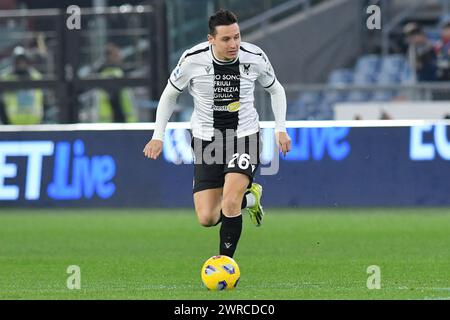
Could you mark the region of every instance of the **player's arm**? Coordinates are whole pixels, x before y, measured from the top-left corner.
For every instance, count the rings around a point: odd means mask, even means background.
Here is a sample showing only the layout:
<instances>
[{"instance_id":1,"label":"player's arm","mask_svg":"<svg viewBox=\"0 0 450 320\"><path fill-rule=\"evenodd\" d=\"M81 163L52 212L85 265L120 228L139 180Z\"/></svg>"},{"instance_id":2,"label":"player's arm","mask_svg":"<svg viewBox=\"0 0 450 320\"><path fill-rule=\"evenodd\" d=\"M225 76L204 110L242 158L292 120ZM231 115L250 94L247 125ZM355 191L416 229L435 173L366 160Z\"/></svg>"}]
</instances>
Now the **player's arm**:
<instances>
[{"instance_id":1,"label":"player's arm","mask_svg":"<svg viewBox=\"0 0 450 320\"><path fill-rule=\"evenodd\" d=\"M178 96L188 84L190 80L191 68L189 63L184 61L187 51L185 51L174 70L172 72L167 85L162 94L157 109L154 133L152 139L148 142L143 151L145 156L152 159L156 159L162 151L164 135L167 124L174 110Z\"/></svg>"},{"instance_id":2,"label":"player's arm","mask_svg":"<svg viewBox=\"0 0 450 320\"><path fill-rule=\"evenodd\" d=\"M287 104L285 90L276 78L275 81L270 87L265 89L271 94L271 105L275 120L275 129L276 143L283 155L290 151L291 147L291 140L289 136L286 131L286 125L285 127Z\"/></svg>"},{"instance_id":3,"label":"player's arm","mask_svg":"<svg viewBox=\"0 0 450 320\"><path fill-rule=\"evenodd\" d=\"M171 83L168 83L162 94L157 108L155 125L155 129L152 138L146 145L143 151L145 156L152 159L156 159L162 151L164 135L167 124L174 110L176 103L177 98L180 93Z\"/></svg>"},{"instance_id":4,"label":"player's arm","mask_svg":"<svg viewBox=\"0 0 450 320\"><path fill-rule=\"evenodd\" d=\"M266 91L270 93L271 97L271 105L275 120L275 135L277 146L284 155L291 150L291 139L287 133L285 124L286 118L287 103L285 91L283 87L276 78L275 74L270 62L264 52L262 53L260 62L259 64L260 74L258 78L259 83L263 86Z\"/></svg>"}]
</instances>

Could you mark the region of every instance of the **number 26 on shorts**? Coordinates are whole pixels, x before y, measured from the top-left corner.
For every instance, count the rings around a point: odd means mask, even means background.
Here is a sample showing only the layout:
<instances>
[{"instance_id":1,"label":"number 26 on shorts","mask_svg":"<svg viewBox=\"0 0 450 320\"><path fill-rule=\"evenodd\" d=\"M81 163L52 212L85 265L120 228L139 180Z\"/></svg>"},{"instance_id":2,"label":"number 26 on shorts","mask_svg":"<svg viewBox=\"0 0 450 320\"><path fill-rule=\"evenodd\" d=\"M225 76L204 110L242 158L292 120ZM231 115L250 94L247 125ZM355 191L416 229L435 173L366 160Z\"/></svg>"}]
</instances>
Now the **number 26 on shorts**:
<instances>
[{"instance_id":1,"label":"number 26 on shorts","mask_svg":"<svg viewBox=\"0 0 450 320\"><path fill-rule=\"evenodd\" d=\"M249 167L250 163L250 155L246 153L244 153L240 155L239 153L235 153L232 157L228 164L228 168L234 168L236 160L237 160L238 167L243 170L245 170Z\"/></svg>"}]
</instances>

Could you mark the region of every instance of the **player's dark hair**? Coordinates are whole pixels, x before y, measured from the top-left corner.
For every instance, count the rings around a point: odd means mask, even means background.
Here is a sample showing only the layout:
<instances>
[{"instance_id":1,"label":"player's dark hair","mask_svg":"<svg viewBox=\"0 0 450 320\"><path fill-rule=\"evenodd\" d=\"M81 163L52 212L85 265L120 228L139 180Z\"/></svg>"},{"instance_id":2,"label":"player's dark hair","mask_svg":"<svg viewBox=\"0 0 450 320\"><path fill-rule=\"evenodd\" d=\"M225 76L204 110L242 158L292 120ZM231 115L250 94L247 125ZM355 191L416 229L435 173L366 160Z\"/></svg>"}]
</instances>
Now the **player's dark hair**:
<instances>
[{"instance_id":1,"label":"player's dark hair","mask_svg":"<svg viewBox=\"0 0 450 320\"><path fill-rule=\"evenodd\" d=\"M213 36L217 33L216 27L224 25L225 26L233 24L238 22L237 16L232 12L228 10L221 9L214 14L215 15L210 16L209 21L209 34Z\"/></svg>"}]
</instances>

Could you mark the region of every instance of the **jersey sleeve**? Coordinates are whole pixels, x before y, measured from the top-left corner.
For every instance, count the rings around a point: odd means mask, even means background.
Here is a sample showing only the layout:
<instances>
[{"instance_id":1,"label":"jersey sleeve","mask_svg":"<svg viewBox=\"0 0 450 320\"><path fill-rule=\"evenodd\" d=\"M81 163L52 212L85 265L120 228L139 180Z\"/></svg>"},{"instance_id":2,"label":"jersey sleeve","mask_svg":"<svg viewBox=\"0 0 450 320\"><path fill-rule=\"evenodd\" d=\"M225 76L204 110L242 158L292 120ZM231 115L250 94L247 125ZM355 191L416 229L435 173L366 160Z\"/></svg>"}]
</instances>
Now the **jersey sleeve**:
<instances>
[{"instance_id":1,"label":"jersey sleeve","mask_svg":"<svg viewBox=\"0 0 450 320\"><path fill-rule=\"evenodd\" d=\"M181 92L186 88L189 83L191 79L190 75L191 73L191 67L189 63L187 62L185 57L187 53L188 52L184 52L177 65L173 70L169 78L169 83L176 89L180 92Z\"/></svg>"},{"instance_id":2,"label":"jersey sleeve","mask_svg":"<svg viewBox=\"0 0 450 320\"><path fill-rule=\"evenodd\" d=\"M264 52L262 52L260 61L259 66L259 74L257 79L260 84L266 89L272 86L275 82L276 78L273 67L272 66L269 60Z\"/></svg>"}]
</instances>

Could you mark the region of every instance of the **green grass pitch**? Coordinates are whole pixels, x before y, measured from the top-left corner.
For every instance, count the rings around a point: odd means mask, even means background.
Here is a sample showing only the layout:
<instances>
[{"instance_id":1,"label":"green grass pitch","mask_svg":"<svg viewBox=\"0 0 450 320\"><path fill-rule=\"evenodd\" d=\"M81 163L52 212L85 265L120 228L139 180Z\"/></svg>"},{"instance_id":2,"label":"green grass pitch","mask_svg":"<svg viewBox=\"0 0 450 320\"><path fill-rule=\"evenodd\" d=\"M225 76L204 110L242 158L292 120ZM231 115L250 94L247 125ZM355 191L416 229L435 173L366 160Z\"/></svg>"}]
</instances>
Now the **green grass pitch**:
<instances>
[{"instance_id":1,"label":"green grass pitch","mask_svg":"<svg viewBox=\"0 0 450 320\"><path fill-rule=\"evenodd\" d=\"M0 212L0 299L276 299L450 299L450 209L268 209L263 226L259 228L253 227L248 216L244 216L244 228L235 258L241 268L241 280L237 289L227 292L209 292L203 287L200 277L200 268L206 259L218 252L218 228L204 228L197 224L194 210L135 210L129 209L99 210L13 210L2 208ZM69 290L66 285L68 265L78 265L81 270L81 290ZM381 289L368 289L366 285L369 275L366 268L371 265L378 265L381 271Z\"/></svg>"}]
</instances>

